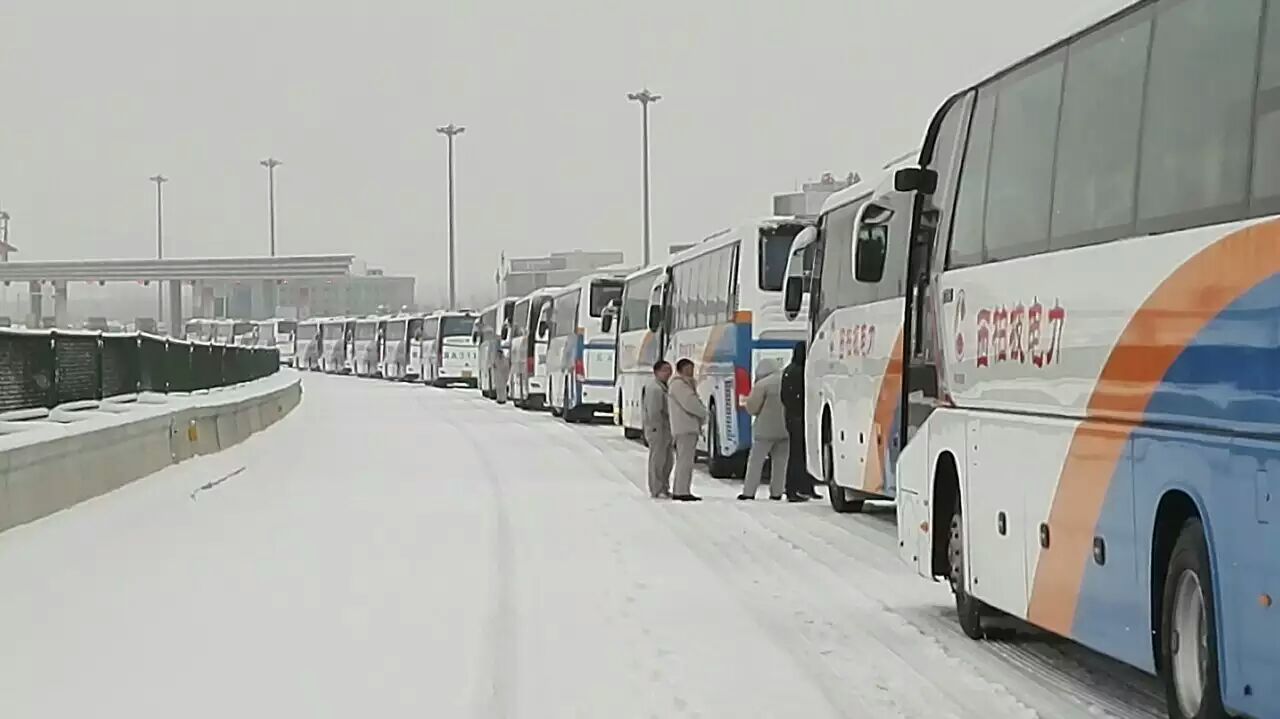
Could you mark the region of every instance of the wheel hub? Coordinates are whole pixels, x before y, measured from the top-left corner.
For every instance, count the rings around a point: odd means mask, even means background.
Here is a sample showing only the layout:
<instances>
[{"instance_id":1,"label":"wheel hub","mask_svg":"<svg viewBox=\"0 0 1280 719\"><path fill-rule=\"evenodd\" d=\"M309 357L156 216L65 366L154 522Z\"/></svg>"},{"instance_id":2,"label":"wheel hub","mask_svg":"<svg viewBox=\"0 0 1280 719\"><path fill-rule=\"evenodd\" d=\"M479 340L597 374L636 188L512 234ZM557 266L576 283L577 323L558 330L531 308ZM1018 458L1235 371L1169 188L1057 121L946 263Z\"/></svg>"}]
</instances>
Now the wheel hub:
<instances>
[{"instance_id":1,"label":"wheel hub","mask_svg":"<svg viewBox=\"0 0 1280 719\"><path fill-rule=\"evenodd\" d=\"M1174 604L1171 618L1172 630L1170 645L1172 660L1171 670L1176 696L1182 715L1190 717L1198 713L1202 705L1208 670L1208 639L1207 614L1203 590L1199 578L1193 571L1185 570L1178 578L1173 600Z\"/></svg>"}]
</instances>

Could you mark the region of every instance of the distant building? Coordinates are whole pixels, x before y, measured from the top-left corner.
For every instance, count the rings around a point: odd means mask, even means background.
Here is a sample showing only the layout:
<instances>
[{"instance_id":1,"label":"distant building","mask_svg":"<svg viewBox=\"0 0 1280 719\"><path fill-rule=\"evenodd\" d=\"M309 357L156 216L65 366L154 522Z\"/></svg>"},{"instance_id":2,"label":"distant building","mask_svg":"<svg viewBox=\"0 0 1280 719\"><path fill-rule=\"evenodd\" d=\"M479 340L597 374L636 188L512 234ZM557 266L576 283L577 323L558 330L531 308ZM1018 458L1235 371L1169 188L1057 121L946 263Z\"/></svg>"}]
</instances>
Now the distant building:
<instances>
[{"instance_id":1,"label":"distant building","mask_svg":"<svg viewBox=\"0 0 1280 719\"><path fill-rule=\"evenodd\" d=\"M799 191L774 194L772 198L772 214L776 216L816 216L828 196L857 183L860 179L856 173L850 173L845 179L837 179L830 173L825 173L818 182L805 182Z\"/></svg>"},{"instance_id":2,"label":"distant building","mask_svg":"<svg viewBox=\"0 0 1280 719\"><path fill-rule=\"evenodd\" d=\"M500 296L522 296L540 288L562 286L569 284L581 277L597 270L624 262L624 253L617 251L589 251L576 250L568 252L556 252L544 257L510 258L503 263L497 278Z\"/></svg>"},{"instance_id":3,"label":"distant building","mask_svg":"<svg viewBox=\"0 0 1280 719\"><path fill-rule=\"evenodd\" d=\"M296 318L360 315L382 312L399 312L403 307L415 307L415 278L388 276L378 269L356 268L364 272L345 277L279 280L276 285L274 298L270 297L270 285L259 282L201 281L193 290L195 316L262 319L275 315Z\"/></svg>"}]
</instances>

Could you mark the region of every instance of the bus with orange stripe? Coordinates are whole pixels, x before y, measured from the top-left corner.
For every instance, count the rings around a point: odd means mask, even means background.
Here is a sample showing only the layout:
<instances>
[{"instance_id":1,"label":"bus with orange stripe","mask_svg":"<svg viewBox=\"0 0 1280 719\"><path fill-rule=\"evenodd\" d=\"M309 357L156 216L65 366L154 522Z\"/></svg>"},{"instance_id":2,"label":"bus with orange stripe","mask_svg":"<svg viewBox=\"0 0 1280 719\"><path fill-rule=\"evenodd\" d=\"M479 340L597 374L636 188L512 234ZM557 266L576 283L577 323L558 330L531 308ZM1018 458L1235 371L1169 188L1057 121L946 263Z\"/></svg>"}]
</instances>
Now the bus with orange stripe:
<instances>
[{"instance_id":1,"label":"bus with orange stripe","mask_svg":"<svg viewBox=\"0 0 1280 719\"><path fill-rule=\"evenodd\" d=\"M910 439L896 461L898 531L903 558L923 574L950 582L963 631L978 639L992 616L1012 615L1161 677L1170 718L1280 717L1280 380L1280 0L1140 2L947 99L930 122L918 159L895 174L894 189L911 207L910 231L887 241L908 245L905 275L891 262L864 268L905 278L899 434ZM858 236L853 254L875 254Z\"/></svg>"},{"instance_id":2,"label":"bus with orange stripe","mask_svg":"<svg viewBox=\"0 0 1280 719\"><path fill-rule=\"evenodd\" d=\"M891 499L896 495L894 466L901 444L902 331L905 306L904 291L908 242L897 239L905 236L910 214L904 198L893 191L891 165L878 186L863 180L830 196L825 202L816 226L801 233L793 247L785 295L788 314L800 314L805 285L808 289L809 348L805 368L806 462L809 472L825 482L831 507L838 513L860 512L867 499ZM876 262L884 268L877 278L867 275L866 267ZM810 256L811 270L807 275L796 266ZM854 256L855 239L860 239L861 255Z\"/></svg>"},{"instance_id":3,"label":"bus with orange stripe","mask_svg":"<svg viewBox=\"0 0 1280 719\"><path fill-rule=\"evenodd\" d=\"M804 322L788 316L783 307L783 288L793 240L813 221L799 217L771 217L722 231L673 256L651 292L648 326L657 336L661 358L674 363L684 357L695 361L698 389L711 418L699 443L699 451L705 452L709 473L715 477L742 476L751 442L750 417L743 407L761 360L767 357L788 361L795 343L805 341Z\"/></svg>"},{"instance_id":4,"label":"bus with orange stripe","mask_svg":"<svg viewBox=\"0 0 1280 719\"><path fill-rule=\"evenodd\" d=\"M665 269L664 265L653 265L630 274L624 279L622 295L619 302L606 312L605 322L614 326L616 343L615 418L627 438L638 439L643 436L642 402L644 389L653 377L653 365L659 360L659 349L656 334L649 330L647 319L649 300L656 282L662 277Z\"/></svg>"}]
</instances>

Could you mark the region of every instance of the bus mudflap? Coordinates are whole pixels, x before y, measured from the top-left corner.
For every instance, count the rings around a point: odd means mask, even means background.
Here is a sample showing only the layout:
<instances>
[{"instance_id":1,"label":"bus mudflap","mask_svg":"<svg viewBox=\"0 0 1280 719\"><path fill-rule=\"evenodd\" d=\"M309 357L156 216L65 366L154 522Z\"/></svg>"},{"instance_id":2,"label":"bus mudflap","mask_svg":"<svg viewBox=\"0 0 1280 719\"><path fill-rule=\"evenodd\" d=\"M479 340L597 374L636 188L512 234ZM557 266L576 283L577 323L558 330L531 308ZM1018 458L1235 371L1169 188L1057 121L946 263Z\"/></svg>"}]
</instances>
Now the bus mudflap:
<instances>
[{"instance_id":1,"label":"bus mudflap","mask_svg":"<svg viewBox=\"0 0 1280 719\"><path fill-rule=\"evenodd\" d=\"M920 432L899 454L897 462L897 485L896 506L900 558L923 576L932 578L931 537L936 528L932 528L928 489L930 467L927 436L927 432Z\"/></svg>"}]
</instances>

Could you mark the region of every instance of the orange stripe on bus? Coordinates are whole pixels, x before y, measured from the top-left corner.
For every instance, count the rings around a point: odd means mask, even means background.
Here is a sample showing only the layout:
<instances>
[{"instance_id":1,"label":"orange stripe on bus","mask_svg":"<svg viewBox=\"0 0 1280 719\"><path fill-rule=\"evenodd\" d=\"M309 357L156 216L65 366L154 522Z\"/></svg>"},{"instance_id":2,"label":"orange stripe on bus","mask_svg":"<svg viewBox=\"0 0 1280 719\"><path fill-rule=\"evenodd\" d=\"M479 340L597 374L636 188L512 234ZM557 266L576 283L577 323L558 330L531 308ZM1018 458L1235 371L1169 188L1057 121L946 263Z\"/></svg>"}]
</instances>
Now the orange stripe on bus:
<instances>
[{"instance_id":1,"label":"orange stripe on bus","mask_svg":"<svg viewBox=\"0 0 1280 719\"><path fill-rule=\"evenodd\" d=\"M1182 264L1152 292L1130 320L1104 364L1085 412L1087 417L1108 416L1139 421L1173 363L1201 330L1240 296L1280 271L1280 221L1269 221L1237 231L1208 246ZM1028 620L1063 635L1070 636L1096 528L1110 483L1134 427L1101 429L1094 424L1081 424L1072 438L1049 513L1052 545L1040 551L1028 607Z\"/></svg>"},{"instance_id":2,"label":"orange stripe on bus","mask_svg":"<svg viewBox=\"0 0 1280 719\"><path fill-rule=\"evenodd\" d=\"M894 415L901 398L902 382L902 363L903 329L899 328L884 375L882 377L874 408L873 422L866 450L867 460L864 466L863 491L880 495L884 489L884 448L892 436Z\"/></svg>"}]
</instances>

